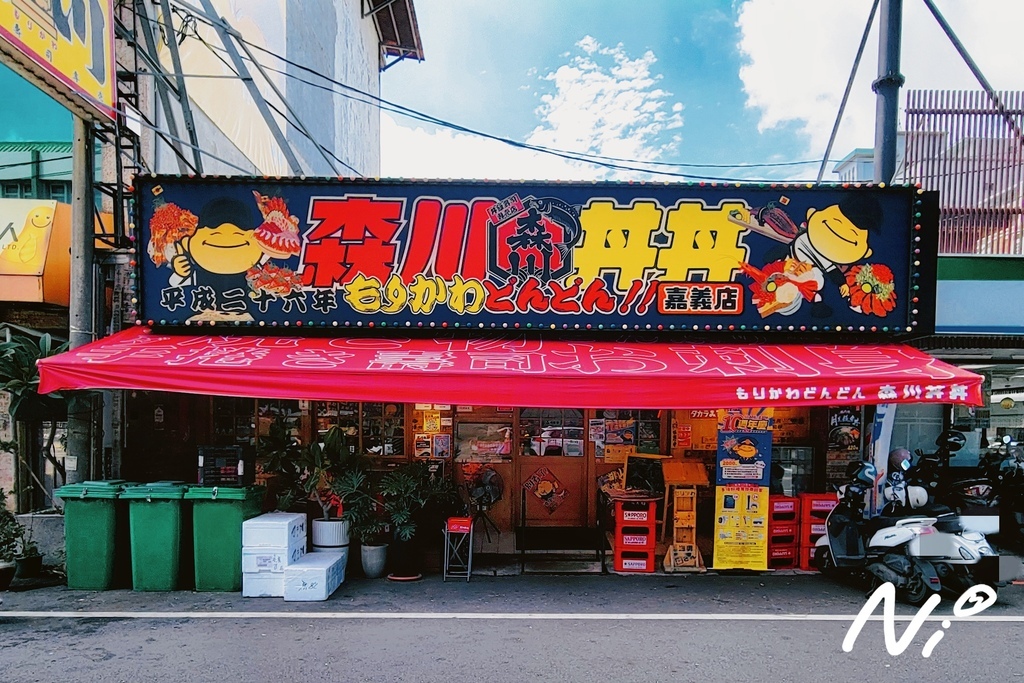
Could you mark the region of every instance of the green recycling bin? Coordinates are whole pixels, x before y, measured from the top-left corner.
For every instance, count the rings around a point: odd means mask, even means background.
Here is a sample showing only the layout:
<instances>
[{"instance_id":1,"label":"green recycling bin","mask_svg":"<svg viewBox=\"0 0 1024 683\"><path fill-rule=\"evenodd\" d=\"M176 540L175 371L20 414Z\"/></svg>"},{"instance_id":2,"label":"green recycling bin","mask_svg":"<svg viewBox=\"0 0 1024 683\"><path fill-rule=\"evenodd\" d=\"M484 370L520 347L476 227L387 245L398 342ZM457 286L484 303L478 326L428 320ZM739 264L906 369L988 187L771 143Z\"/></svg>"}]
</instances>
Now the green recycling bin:
<instances>
[{"instance_id":1,"label":"green recycling bin","mask_svg":"<svg viewBox=\"0 0 1024 683\"><path fill-rule=\"evenodd\" d=\"M243 487L190 487L184 499L192 502L195 585L196 591L240 592L242 587L242 526L244 521L261 514L265 488L257 486Z\"/></svg>"},{"instance_id":2,"label":"green recycling bin","mask_svg":"<svg viewBox=\"0 0 1024 683\"><path fill-rule=\"evenodd\" d=\"M130 586L130 543L126 505L119 501L119 495L130 483L123 480L88 481L64 485L53 493L64 502L65 562L68 588L76 590L106 590Z\"/></svg>"},{"instance_id":3,"label":"green recycling bin","mask_svg":"<svg viewBox=\"0 0 1024 683\"><path fill-rule=\"evenodd\" d=\"M191 582L191 577L186 573L191 567L191 532L190 515L183 499L188 488L183 482L160 481L125 488L120 497L129 502L129 521L131 544L132 585L135 591L172 591L181 588L184 581Z\"/></svg>"}]
</instances>

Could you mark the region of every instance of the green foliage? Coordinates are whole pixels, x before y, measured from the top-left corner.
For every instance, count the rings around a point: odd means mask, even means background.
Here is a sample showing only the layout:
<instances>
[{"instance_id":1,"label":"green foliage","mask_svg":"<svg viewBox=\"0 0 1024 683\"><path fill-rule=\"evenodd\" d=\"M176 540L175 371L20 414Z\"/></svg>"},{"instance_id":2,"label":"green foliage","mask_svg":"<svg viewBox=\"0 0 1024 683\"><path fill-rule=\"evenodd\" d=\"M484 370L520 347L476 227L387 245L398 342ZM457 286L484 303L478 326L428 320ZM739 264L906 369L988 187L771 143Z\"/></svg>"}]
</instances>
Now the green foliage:
<instances>
[{"instance_id":1,"label":"green foliage","mask_svg":"<svg viewBox=\"0 0 1024 683\"><path fill-rule=\"evenodd\" d=\"M394 538L409 542L416 534L418 527L432 515L442 515L458 502L459 498L455 487L449 479L431 474L429 464L425 462L410 462L387 473L381 478L379 489L385 512L393 527Z\"/></svg>"},{"instance_id":2,"label":"green foliage","mask_svg":"<svg viewBox=\"0 0 1024 683\"><path fill-rule=\"evenodd\" d=\"M12 562L15 558L25 530L13 513L6 508L6 492L0 487L0 562Z\"/></svg>"},{"instance_id":3,"label":"green foliage","mask_svg":"<svg viewBox=\"0 0 1024 683\"><path fill-rule=\"evenodd\" d=\"M332 510L341 506L342 499L333 488L332 482L344 473L361 467L364 457L349 450L344 429L334 425L325 433L322 443L314 443L304 446L290 435L295 423L280 417L271 424L269 436L260 439L259 455L267 460L264 470L277 476L277 483L281 490L277 497L277 508L283 510L288 509L298 501L315 500L322 510L324 519L329 519Z\"/></svg>"},{"instance_id":4,"label":"green foliage","mask_svg":"<svg viewBox=\"0 0 1024 683\"><path fill-rule=\"evenodd\" d=\"M302 448L298 440L291 435L295 422L283 417L277 417L270 426L269 433L259 439L258 456L266 460L263 469L266 473L274 475L273 487L276 492L276 509L284 511L291 509L302 496L304 490L300 483L301 471L300 462Z\"/></svg>"},{"instance_id":5,"label":"green foliage","mask_svg":"<svg viewBox=\"0 0 1024 683\"><path fill-rule=\"evenodd\" d=\"M388 529L388 522L384 514L384 510L369 472L359 467L353 467L339 474L333 481L332 490L343 500L343 519L350 521L350 534L362 543L368 545L378 545L386 543L386 536Z\"/></svg>"},{"instance_id":6,"label":"green foliage","mask_svg":"<svg viewBox=\"0 0 1024 683\"><path fill-rule=\"evenodd\" d=\"M0 342L0 388L12 394L11 413L15 419L23 419L20 414L32 408L44 411L50 410L59 411L63 406L63 396L57 392L42 396L38 393L39 377L36 361L64 352L68 349L68 341L55 347L50 334L44 334L37 341L26 335L12 335L11 340L6 342Z\"/></svg>"},{"instance_id":7,"label":"green foliage","mask_svg":"<svg viewBox=\"0 0 1024 683\"><path fill-rule=\"evenodd\" d=\"M22 558L35 556L40 554L37 544L34 541L32 524L30 520L29 526L21 525L16 556Z\"/></svg>"}]
</instances>

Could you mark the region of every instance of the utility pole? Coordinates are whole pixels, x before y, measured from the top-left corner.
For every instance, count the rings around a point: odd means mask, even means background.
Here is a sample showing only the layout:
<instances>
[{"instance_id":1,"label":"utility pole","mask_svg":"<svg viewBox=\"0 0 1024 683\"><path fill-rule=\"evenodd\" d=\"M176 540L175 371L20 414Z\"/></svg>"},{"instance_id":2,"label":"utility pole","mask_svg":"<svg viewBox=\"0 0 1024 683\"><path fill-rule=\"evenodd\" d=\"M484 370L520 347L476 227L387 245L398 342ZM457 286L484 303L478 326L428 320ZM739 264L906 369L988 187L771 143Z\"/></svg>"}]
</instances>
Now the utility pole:
<instances>
[{"instance_id":1,"label":"utility pole","mask_svg":"<svg viewBox=\"0 0 1024 683\"><path fill-rule=\"evenodd\" d=\"M899 90L906 80L899 71L902 23L903 0L881 0L880 9L878 79L872 83L872 90L877 94L874 160L874 183L890 183L896 171L898 114L899 108Z\"/></svg>"},{"instance_id":2,"label":"utility pole","mask_svg":"<svg viewBox=\"0 0 1024 683\"><path fill-rule=\"evenodd\" d=\"M69 347L73 349L95 340L95 324L93 312L94 272L94 245L95 203L93 195L94 161L94 144L92 124L75 115L72 157L71 252L69 316ZM73 467L66 462L66 483L73 483L88 478L92 444L93 400L89 395L73 394L68 402L67 443L67 455L75 458Z\"/></svg>"}]
</instances>

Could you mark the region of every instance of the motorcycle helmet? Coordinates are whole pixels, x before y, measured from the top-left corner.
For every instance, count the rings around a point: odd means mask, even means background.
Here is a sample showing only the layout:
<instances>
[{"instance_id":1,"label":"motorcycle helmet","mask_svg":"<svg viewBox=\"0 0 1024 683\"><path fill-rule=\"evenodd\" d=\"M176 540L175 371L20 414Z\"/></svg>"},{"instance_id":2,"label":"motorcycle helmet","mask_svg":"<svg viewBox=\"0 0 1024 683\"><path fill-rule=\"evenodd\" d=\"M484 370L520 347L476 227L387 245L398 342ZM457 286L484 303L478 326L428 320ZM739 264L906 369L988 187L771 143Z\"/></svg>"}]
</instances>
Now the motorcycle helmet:
<instances>
[{"instance_id":1,"label":"motorcycle helmet","mask_svg":"<svg viewBox=\"0 0 1024 683\"><path fill-rule=\"evenodd\" d=\"M911 467L912 456L908 449L904 448L896 448L889 453L888 468L889 472L905 472Z\"/></svg>"},{"instance_id":2,"label":"motorcycle helmet","mask_svg":"<svg viewBox=\"0 0 1024 683\"><path fill-rule=\"evenodd\" d=\"M966 438L964 434L958 431L952 430L946 430L940 434L935 443L939 448L944 450L949 453L954 453L962 449L966 443Z\"/></svg>"},{"instance_id":3,"label":"motorcycle helmet","mask_svg":"<svg viewBox=\"0 0 1024 683\"><path fill-rule=\"evenodd\" d=\"M926 505L928 501L928 495L925 488L918 486L909 486L906 490L906 495L907 501L911 508L916 509Z\"/></svg>"},{"instance_id":4,"label":"motorcycle helmet","mask_svg":"<svg viewBox=\"0 0 1024 683\"><path fill-rule=\"evenodd\" d=\"M853 462L848 467L848 475L856 481L869 487L874 485L877 472L875 467L872 463L866 462Z\"/></svg>"}]
</instances>

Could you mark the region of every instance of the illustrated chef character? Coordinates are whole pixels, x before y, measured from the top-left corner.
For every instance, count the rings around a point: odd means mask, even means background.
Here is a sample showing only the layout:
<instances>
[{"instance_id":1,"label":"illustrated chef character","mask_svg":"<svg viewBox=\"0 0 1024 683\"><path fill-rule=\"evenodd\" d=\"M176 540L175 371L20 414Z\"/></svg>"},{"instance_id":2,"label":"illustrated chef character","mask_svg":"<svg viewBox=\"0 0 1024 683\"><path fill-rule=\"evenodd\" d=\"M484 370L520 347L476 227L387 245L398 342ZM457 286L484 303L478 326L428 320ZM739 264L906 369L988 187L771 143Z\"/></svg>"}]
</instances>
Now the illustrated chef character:
<instances>
[{"instance_id":1,"label":"illustrated chef character","mask_svg":"<svg viewBox=\"0 0 1024 683\"><path fill-rule=\"evenodd\" d=\"M738 458L741 463L747 464L754 463L759 453L756 441L749 437L743 437L730 449L730 453Z\"/></svg>"},{"instance_id":2,"label":"illustrated chef character","mask_svg":"<svg viewBox=\"0 0 1024 683\"><path fill-rule=\"evenodd\" d=\"M191 237L185 237L175 245L175 255L171 262L174 275L169 279L172 286L186 285L209 286L214 292L225 293L240 289L244 292L249 291L245 273L263 259L263 251L253 235L255 217L251 208L242 202L228 198L218 198L207 203L200 212L197 229Z\"/></svg>"},{"instance_id":3,"label":"illustrated chef character","mask_svg":"<svg viewBox=\"0 0 1024 683\"><path fill-rule=\"evenodd\" d=\"M849 296L849 289L846 283L845 267L872 256L872 251L868 243L869 233L877 234L881 231L882 212L878 202L872 197L855 194L822 209L808 208L805 227L790 244L790 254L792 258L809 264L819 271L826 279L838 286L840 293L844 298ZM816 317L829 317L832 313L831 308L823 303L820 290L815 293L812 314Z\"/></svg>"}]
</instances>

